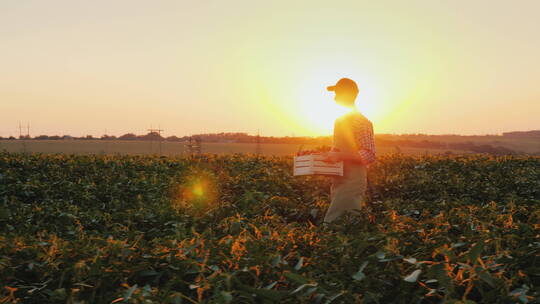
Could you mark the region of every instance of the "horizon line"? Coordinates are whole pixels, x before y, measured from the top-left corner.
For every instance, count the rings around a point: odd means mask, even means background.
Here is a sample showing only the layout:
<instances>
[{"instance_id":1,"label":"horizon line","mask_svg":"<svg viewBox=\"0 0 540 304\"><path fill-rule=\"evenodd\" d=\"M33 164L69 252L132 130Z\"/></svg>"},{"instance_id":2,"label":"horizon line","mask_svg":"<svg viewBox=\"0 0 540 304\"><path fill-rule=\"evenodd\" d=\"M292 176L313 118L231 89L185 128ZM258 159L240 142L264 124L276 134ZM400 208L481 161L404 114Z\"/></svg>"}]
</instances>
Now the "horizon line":
<instances>
[{"instance_id":1,"label":"horizon line","mask_svg":"<svg viewBox=\"0 0 540 304\"><path fill-rule=\"evenodd\" d=\"M540 132L540 129L536 129L532 130L518 130L499 133L472 134L442 133L374 133L375 135L382 136L449 136L472 137L487 137L491 136L496 137L501 137L509 133L517 133ZM318 135L284 135L280 136L276 135L261 135L260 133L252 134L248 132L224 132L200 133L194 133L190 135L179 135L173 134L166 136L159 134L164 138L175 136L180 138L185 137L208 135L233 134L243 134L254 137L259 136L263 137L286 138L314 138L329 137L333 136L332 134ZM78 136L74 135L66 134L61 135L57 134L52 135L46 134L30 135L30 138L34 138L40 136L68 136L76 138L82 138L87 136L91 136L96 139L99 139L103 136L112 136L119 137L128 134L133 134L137 136L142 136L150 134L151 132L140 134L132 132L128 132L120 135L110 134L100 134L102 135L87 134ZM15 135L10 134L5 137L0 135L0 138L5 139L9 139L9 137L13 137L17 140L21 136L27 136L28 134Z\"/></svg>"}]
</instances>

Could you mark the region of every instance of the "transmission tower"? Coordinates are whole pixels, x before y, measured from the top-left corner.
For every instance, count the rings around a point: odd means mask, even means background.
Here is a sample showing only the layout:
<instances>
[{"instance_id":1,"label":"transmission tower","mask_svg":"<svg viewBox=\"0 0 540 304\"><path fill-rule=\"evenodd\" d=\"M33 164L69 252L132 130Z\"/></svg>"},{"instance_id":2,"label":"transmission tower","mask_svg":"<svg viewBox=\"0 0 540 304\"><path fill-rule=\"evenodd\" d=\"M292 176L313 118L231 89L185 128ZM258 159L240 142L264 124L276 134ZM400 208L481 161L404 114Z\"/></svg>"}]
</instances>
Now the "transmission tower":
<instances>
[{"instance_id":1,"label":"transmission tower","mask_svg":"<svg viewBox=\"0 0 540 304\"><path fill-rule=\"evenodd\" d=\"M30 124L31 123L27 122L26 127L26 134L23 135L24 131L23 130L24 128L20 121L19 123L19 139L25 139L23 138L29 139L30 137Z\"/></svg>"},{"instance_id":2,"label":"transmission tower","mask_svg":"<svg viewBox=\"0 0 540 304\"><path fill-rule=\"evenodd\" d=\"M192 155L197 154L201 154L202 150L202 141L200 137L198 136L190 136L189 139L188 144L186 145L191 156Z\"/></svg>"}]
</instances>

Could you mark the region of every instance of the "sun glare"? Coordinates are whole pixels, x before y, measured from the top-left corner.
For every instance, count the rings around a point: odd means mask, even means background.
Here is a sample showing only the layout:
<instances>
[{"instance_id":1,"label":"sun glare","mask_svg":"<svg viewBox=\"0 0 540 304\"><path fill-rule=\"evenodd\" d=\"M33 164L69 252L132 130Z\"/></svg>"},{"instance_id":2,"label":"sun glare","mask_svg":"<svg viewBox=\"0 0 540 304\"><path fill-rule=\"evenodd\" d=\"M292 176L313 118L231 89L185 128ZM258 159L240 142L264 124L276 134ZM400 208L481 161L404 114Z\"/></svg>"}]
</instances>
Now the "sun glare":
<instances>
[{"instance_id":1,"label":"sun glare","mask_svg":"<svg viewBox=\"0 0 540 304\"><path fill-rule=\"evenodd\" d=\"M333 129L334 120L340 116L346 114L350 110L346 108L338 105L334 103L332 99L328 100L306 104L302 112L302 115L305 115L305 118L312 127L315 134L320 135L327 135L332 133Z\"/></svg>"},{"instance_id":2,"label":"sun glare","mask_svg":"<svg viewBox=\"0 0 540 304\"><path fill-rule=\"evenodd\" d=\"M338 117L347 113L351 109L338 105L334 100L334 93L326 90L326 86L335 84L341 77L349 77L357 82L360 90L356 103L359 110L365 115L372 120L377 118L380 111L380 103L376 103L379 85L374 80L362 75L357 75L339 74L333 70L329 72L322 70L317 73L313 73L310 79L305 79L301 89L299 107L297 110L298 115L307 124L312 136L327 135L332 134L334 121Z\"/></svg>"}]
</instances>

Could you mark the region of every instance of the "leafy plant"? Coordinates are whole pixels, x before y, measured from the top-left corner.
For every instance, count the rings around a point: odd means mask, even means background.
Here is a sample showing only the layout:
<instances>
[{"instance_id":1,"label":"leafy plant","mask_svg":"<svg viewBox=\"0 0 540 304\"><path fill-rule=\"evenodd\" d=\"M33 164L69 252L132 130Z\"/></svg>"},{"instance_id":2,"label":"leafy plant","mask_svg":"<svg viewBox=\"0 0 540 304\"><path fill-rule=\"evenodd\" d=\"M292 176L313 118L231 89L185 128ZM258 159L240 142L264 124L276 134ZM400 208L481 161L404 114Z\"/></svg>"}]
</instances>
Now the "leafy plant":
<instances>
[{"instance_id":1,"label":"leafy plant","mask_svg":"<svg viewBox=\"0 0 540 304\"><path fill-rule=\"evenodd\" d=\"M411 157L392 155L382 157L368 170L371 189L369 204L329 225L320 225L328 205L330 180L319 177L291 177L291 158L241 155L203 155L186 158L169 158L153 156L134 156L13 154L0 151L0 303L442 303L535 303L540 295L540 159L532 157L442 156Z\"/></svg>"}]
</instances>

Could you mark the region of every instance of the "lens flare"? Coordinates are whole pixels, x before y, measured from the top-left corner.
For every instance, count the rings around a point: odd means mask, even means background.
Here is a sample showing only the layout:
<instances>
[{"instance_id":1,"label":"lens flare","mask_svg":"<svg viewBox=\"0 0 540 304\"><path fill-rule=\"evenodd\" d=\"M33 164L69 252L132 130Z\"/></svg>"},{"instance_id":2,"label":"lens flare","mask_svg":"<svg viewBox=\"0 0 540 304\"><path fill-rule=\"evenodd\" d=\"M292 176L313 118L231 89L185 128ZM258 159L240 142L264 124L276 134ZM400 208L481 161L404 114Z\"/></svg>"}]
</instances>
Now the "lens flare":
<instances>
[{"instance_id":1,"label":"lens flare","mask_svg":"<svg viewBox=\"0 0 540 304\"><path fill-rule=\"evenodd\" d=\"M214 177L209 172L196 172L189 175L178 185L173 188L172 201L175 207L182 209L205 210L214 206L218 196L219 191Z\"/></svg>"},{"instance_id":2,"label":"lens flare","mask_svg":"<svg viewBox=\"0 0 540 304\"><path fill-rule=\"evenodd\" d=\"M196 197L202 198L204 195L204 186L200 183L198 183L194 185L192 190L192 194Z\"/></svg>"}]
</instances>

